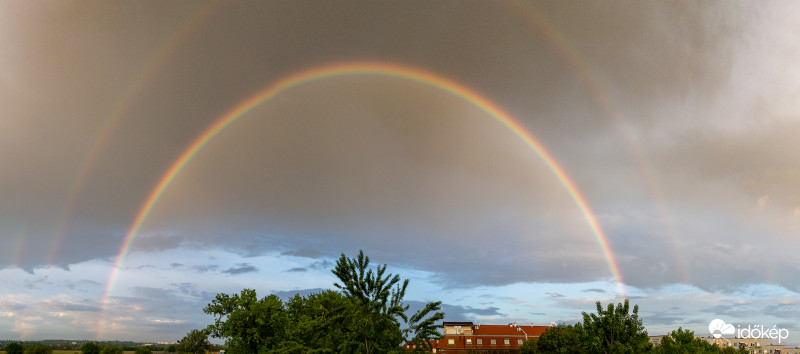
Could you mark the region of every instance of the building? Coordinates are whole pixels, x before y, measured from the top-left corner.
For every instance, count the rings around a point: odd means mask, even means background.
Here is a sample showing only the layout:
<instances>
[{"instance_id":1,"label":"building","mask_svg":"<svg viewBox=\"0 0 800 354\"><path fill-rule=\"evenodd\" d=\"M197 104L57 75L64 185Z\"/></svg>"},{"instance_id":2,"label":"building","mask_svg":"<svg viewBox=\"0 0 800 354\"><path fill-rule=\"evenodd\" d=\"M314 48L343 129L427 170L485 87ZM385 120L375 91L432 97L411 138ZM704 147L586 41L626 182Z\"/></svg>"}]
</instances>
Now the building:
<instances>
[{"instance_id":1,"label":"building","mask_svg":"<svg viewBox=\"0 0 800 354\"><path fill-rule=\"evenodd\" d=\"M695 336L695 338L699 338L723 348L730 347L737 349L744 349L751 354L800 354L800 348L788 348L784 345L772 343L772 339L764 338L720 338ZM664 335L657 336L650 336L650 342L655 346L660 345Z\"/></svg>"},{"instance_id":2,"label":"building","mask_svg":"<svg viewBox=\"0 0 800 354\"><path fill-rule=\"evenodd\" d=\"M470 322L443 322L443 338L438 341L434 348L434 353L454 353L472 350L495 351L507 351L518 350L526 340L537 339L549 326L518 325L514 322L507 325L483 325Z\"/></svg>"}]
</instances>

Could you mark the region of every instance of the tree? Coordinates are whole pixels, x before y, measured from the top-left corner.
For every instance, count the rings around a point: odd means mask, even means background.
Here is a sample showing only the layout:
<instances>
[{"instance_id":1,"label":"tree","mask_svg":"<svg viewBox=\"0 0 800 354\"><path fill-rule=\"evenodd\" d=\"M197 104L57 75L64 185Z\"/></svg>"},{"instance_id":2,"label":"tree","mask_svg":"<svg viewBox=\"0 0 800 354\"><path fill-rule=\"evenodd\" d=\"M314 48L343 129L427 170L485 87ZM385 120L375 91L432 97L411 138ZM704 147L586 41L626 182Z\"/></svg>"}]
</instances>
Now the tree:
<instances>
[{"instance_id":1,"label":"tree","mask_svg":"<svg viewBox=\"0 0 800 354\"><path fill-rule=\"evenodd\" d=\"M169 345L166 349L165 351L168 352L173 353L177 351L177 346L175 345Z\"/></svg>"},{"instance_id":2,"label":"tree","mask_svg":"<svg viewBox=\"0 0 800 354\"><path fill-rule=\"evenodd\" d=\"M189 353L193 354L200 353L205 353L205 350L209 348L210 344L208 340L208 336L206 332L201 330L192 330L184 337L178 341L177 348L177 353Z\"/></svg>"},{"instance_id":3,"label":"tree","mask_svg":"<svg viewBox=\"0 0 800 354\"><path fill-rule=\"evenodd\" d=\"M296 295L287 301L285 305L289 324L285 333L287 339L280 345L282 351L291 351L298 348L302 348L342 352L346 351L347 343L340 339L348 337L352 327L353 319L351 315L353 306L350 301L341 293L330 290L326 290L322 292L311 294L305 297Z\"/></svg>"},{"instance_id":4,"label":"tree","mask_svg":"<svg viewBox=\"0 0 800 354\"><path fill-rule=\"evenodd\" d=\"M152 351L149 346L140 346L142 347L137 347L134 352L136 354L152 354Z\"/></svg>"},{"instance_id":5,"label":"tree","mask_svg":"<svg viewBox=\"0 0 800 354\"><path fill-rule=\"evenodd\" d=\"M203 311L215 317L215 323L206 329L212 337L225 338L229 353L257 353L261 350L269 350L277 348L279 343L284 339L284 333L287 323L286 314L281 301L275 294L258 300L255 290L245 288L239 295L218 294L214 300Z\"/></svg>"},{"instance_id":6,"label":"tree","mask_svg":"<svg viewBox=\"0 0 800 354\"><path fill-rule=\"evenodd\" d=\"M105 345L100 348L100 354L123 354L124 350L121 348L117 346L113 345Z\"/></svg>"},{"instance_id":7,"label":"tree","mask_svg":"<svg viewBox=\"0 0 800 354\"><path fill-rule=\"evenodd\" d=\"M14 342L5 345L4 349L6 353L7 354L22 354L24 353L24 349L22 345L18 343Z\"/></svg>"},{"instance_id":8,"label":"tree","mask_svg":"<svg viewBox=\"0 0 800 354\"><path fill-rule=\"evenodd\" d=\"M640 353L649 350L651 345L646 331L638 314L638 305L633 307L633 312L629 313L629 300L625 299L624 303L619 303L616 307L612 304L608 305L605 311L600 302L596 303L597 314L590 314L583 312L583 323L578 326L580 343L584 352L593 353Z\"/></svg>"},{"instance_id":9,"label":"tree","mask_svg":"<svg viewBox=\"0 0 800 354\"><path fill-rule=\"evenodd\" d=\"M100 347L96 344L92 342L85 342L81 347L81 352L84 354L100 354Z\"/></svg>"},{"instance_id":10,"label":"tree","mask_svg":"<svg viewBox=\"0 0 800 354\"><path fill-rule=\"evenodd\" d=\"M39 344L35 345L25 347L24 354L52 354L54 350L50 347L45 345Z\"/></svg>"},{"instance_id":11,"label":"tree","mask_svg":"<svg viewBox=\"0 0 800 354\"><path fill-rule=\"evenodd\" d=\"M333 284L353 303L355 328L349 339L351 353L355 351L369 353L376 351L383 352L398 349L405 341L411 341L420 346L429 347L428 339L437 339L441 336L437 330L436 322L444 318L444 314L439 311L441 302L430 302L421 310L409 317L405 313L409 307L402 302L409 280L405 279L401 284L399 275L386 274L386 264L376 267L374 271L368 268L370 261L361 249L357 257L350 259L343 252L332 272L341 281ZM407 324L407 330L400 330L400 318Z\"/></svg>"},{"instance_id":12,"label":"tree","mask_svg":"<svg viewBox=\"0 0 800 354\"><path fill-rule=\"evenodd\" d=\"M538 340L531 339L525 342L520 348L520 353L573 353L580 352L579 341L579 331L576 325L570 325L562 323L548 328L539 336Z\"/></svg>"},{"instance_id":13,"label":"tree","mask_svg":"<svg viewBox=\"0 0 800 354\"><path fill-rule=\"evenodd\" d=\"M693 353L703 354L708 353L720 353L720 348L700 338L695 338L693 331L680 328L663 337L660 344L654 348L654 353L663 354L670 354Z\"/></svg>"}]
</instances>

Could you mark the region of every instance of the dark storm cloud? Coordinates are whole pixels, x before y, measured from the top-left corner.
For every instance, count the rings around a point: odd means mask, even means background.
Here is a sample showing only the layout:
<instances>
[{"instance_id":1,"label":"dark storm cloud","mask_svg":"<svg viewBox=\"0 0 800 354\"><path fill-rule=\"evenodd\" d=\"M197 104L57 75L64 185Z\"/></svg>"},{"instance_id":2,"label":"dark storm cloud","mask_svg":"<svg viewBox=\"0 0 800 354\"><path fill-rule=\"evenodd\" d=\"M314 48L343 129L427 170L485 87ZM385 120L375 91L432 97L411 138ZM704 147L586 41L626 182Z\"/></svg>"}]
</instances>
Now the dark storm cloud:
<instances>
[{"instance_id":1,"label":"dark storm cloud","mask_svg":"<svg viewBox=\"0 0 800 354\"><path fill-rule=\"evenodd\" d=\"M771 282L798 291L795 233L800 216L800 173L797 168L796 56L795 20L773 4L582 2L315 2L133 3L130 2L1 3L0 57L0 234L5 242L0 252L0 268L18 265L33 275L37 267L113 259L148 196L177 157L202 131L238 102L286 75L317 65L352 60L385 60L429 70L464 83L507 111L535 135L572 178L601 224L628 285L651 289L679 282L714 291L732 291L748 284ZM246 258L274 254L313 259L293 270L325 270L342 251L351 256L362 248L377 262L434 272L433 281L448 289L532 282L564 283L611 280L610 262L581 212L544 163L510 132L472 105L441 90L400 78L339 77L294 88L252 111L206 145L180 172L151 210L130 250L150 254L182 248L221 248ZM159 299L152 310L190 309L178 296L205 297L192 286L175 283L174 289L133 288L130 301L143 304L151 297ZM221 265L181 266L191 262L169 259L171 269L238 275L258 271L251 261L221 271ZM498 308L452 307L456 316L501 315ZM33 291L53 282L42 278L22 284ZM563 299L565 306L583 301Z\"/></svg>"},{"instance_id":2,"label":"dark storm cloud","mask_svg":"<svg viewBox=\"0 0 800 354\"><path fill-rule=\"evenodd\" d=\"M257 272L258 268L252 265L246 263L242 263L235 267L232 267L221 272L223 273L233 275L237 275L246 273Z\"/></svg>"},{"instance_id":3,"label":"dark storm cloud","mask_svg":"<svg viewBox=\"0 0 800 354\"><path fill-rule=\"evenodd\" d=\"M590 288L588 289L582 290L582 292L587 292L587 293L591 292L598 293L606 293L606 291L602 289L594 288Z\"/></svg>"},{"instance_id":4,"label":"dark storm cloud","mask_svg":"<svg viewBox=\"0 0 800 354\"><path fill-rule=\"evenodd\" d=\"M318 250L306 247L302 247L297 249L289 250L281 252L281 255L295 256L300 257L312 258L316 258L324 254L318 251Z\"/></svg>"}]
</instances>

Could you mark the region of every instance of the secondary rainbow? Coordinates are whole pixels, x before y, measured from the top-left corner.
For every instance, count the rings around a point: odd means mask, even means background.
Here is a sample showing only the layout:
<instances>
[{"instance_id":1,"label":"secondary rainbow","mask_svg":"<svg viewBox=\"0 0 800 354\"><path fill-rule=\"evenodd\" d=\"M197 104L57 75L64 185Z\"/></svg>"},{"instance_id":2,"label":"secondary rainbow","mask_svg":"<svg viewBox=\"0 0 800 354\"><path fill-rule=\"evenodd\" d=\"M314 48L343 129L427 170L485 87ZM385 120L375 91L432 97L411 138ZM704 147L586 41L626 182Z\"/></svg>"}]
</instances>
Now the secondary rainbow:
<instances>
[{"instance_id":1,"label":"secondary rainbow","mask_svg":"<svg viewBox=\"0 0 800 354\"><path fill-rule=\"evenodd\" d=\"M98 331L102 330L104 312L123 261L137 233L153 207L178 173L205 145L221 132L256 107L293 88L318 80L357 75L390 77L411 81L443 90L472 104L486 113L507 128L524 142L549 168L569 194L582 213L594 235L609 265L611 272L617 283L621 296L626 297L623 279L616 261L607 239L590 207L574 183L564 170L538 140L515 119L481 94L458 82L440 75L416 68L392 63L359 61L327 65L304 70L281 79L241 102L219 118L188 146L163 175L151 192L137 214L123 241L110 274L102 303Z\"/></svg>"},{"instance_id":2,"label":"secondary rainbow","mask_svg":"<svg viewBox=\"0 0 800 354\"><path fill-rule=\"evenodd\" d=\"M106 145L111 139L112 134L135 100L159 71L182 45L204 23L218 10L222 3L209 2L195 7L177 29L169 36L164 39L154 53L134 76L134 79L119 98L109 114L97 131L88 150L78 169L78 174L74 177L70 193L65 203L56 229L56 233L48 255L48 263L54 264L59 251L76 203L86 183L88 177Z\"/></svg>"},{"instance_id":3,"label":"secondary rainbow","mask_svg":"<svg viewBox=\"0 0 800 354\"><path fill-rule=\"evenodd\" d=\"M578 50L564 35L537 7L534 2L519 0L517 1L503 2L514 7L514 13L523 16L526 22L532 26L537 33L541 33L545 39L575 72L575 76L582 81L604 114L613 120L615 126L622 136L642 174L649 190L655 199L658 210L661 215L672 251L673 256L677 263L680 282L687 284L692 283L686 260L680 253L671 212L667 208L660 183L654 169L629 125L625 123L618 109L587 61L583 57Z\"/></svg>"}]
</instances>

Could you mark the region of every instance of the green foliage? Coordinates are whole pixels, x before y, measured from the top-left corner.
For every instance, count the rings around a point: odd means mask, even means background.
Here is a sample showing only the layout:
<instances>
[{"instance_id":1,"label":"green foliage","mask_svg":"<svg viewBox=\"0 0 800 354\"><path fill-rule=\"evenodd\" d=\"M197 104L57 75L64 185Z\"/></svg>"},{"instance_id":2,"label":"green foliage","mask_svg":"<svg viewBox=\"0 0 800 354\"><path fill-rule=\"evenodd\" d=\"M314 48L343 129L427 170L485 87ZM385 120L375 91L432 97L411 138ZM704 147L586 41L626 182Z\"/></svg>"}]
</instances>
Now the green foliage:
<instances>
[{"instance_id":1,"label":"green foliage","mask_svg":"<svg viewBox=\"0 0 800 354\"><path fill-rule=\"evenodd\" d=\"M441 302L428 303L426 307L409 317L404 313L409 309L402 302L409 280L404 280L401 284L399 275L386 274L386 264L376 267L374 272L369 268L370 259L360 250L358 256L351 259L341 254L333 271L341 283L333 283L354 305L353 311L355 327L350 338L351 350L368 353L375 351L383 352L398 349L405 341L411 341L420 346L429 346L427 339L436 339L440 338L436 322L444 318L444 314L439 311ZM400 318L409 326L406 330L400 330Z\"/></svg>"},{"instance_id":2,"label":"green foliage","mask_svg":"<svg viewBox=\"0 0 800 354\"><path fill-rule=\"evenodd\" d=\"M350 259L342 254L333 273L340 279L335 285L341 292L329 290L303 297L297 295L284 303L274 295L259 299L254 290L246 289L239 294L220 294L203 310L214 317L216 322L205 329L212 337L225 338L228 353L322 353L385 352L399 350L405 341L413 341L429 347L427 340L440 338L437 323L444 318L439 302L428 303L423 309L409 316L405 313L409 307L402 302L409 280L401 282L398 275L386 274L386 264L373 270L368 269L370 259L360 252L358 258ZM401 330L401 321L407 326Z\"/></svg>"},{"instance_id":3,"label":"green foliage","mask_svg":"<svg viewBox=\"0 0 800 354\"><path fill-rule=\"evenodd\" d=\"M747 354L750 352L744 348L725 347L725 348L720 349L719 353L724 354Z\"/></svg>"},{"instance_id":4,"label":"green foliage","mask_svg":"<svg viewBox=\"0 0 800 354\"><path fill-rule=\"evenodd\" d=\"M573 353L580 352L579 341L579 330L578 325L568 325L563 323L552 327L547 328L540 336L537 340L527 340L520 348L520 353Z\"/></svg>"},{"instance_id":5,"label":"green foliage","mask_svg":"<svg viewBox=\"0 0 800 354\"><path fill-rule=\"evenodd\" d=\"M291 324L287 329L286 335L290 339L281 344L281 350L286 353L289 348L297 348L301 347L328 350L335 352L345 351L348 343L341 339L350 337L349 332L353 325L352 317L353 309L352 303L343 294L329 290L321 292L303 297L296 295L286 303L286 311Z\"/></svg>"},{"instance_id":6,"label":"green foliage","mask_svg":"<svg viewBox=\"0 0 800 354\"><path fill-rule=\"evenodd\" d=\"M23 354L24 350L23 346L22 345L18 343L13 342L5 345L4 349L6 353L7 354Z\"/></svg>"},{"instance_id":7,"label":"green foliage","mask_svg":"<svg viewBox=\"0 0 800 354\"><path fill-rule=\"evenodd\" d=\"M27 346L24 350L24 354L51 354L54 352L53 351L52 347L46 345L38 344L37 345Z\"/></svg>"},{"instance_id":8,"label":"green foliage","mask_svg":"<svg viewBox=\"0 0 800 354\"><path fill-rule=\"evenodd\" d=\"M97 344L90 342L86 342L88 343L84 343L81 347L81 353L84 354L100 354L100 348Z\"/></svg>"},{"instance_id":9,"label":"green foliage","mask_svg":"<svg viewBox=\"0 0 800 354\"><path fill-rule=\"evenodd\" d=\"M669 354L692 353L702 354L711 353L719 353L721 349L717 346L712 344L707 341L700 338L695 338L693 331L683 329L680 326L678 330L673 331L668 335L663 337L660 344L654 348L653 352L659 354Z\"/></svg>"},{"instance_id":10,"label":"green foliage","mask_svg":"<svg viewBox=\"0 0 800 354\"><path fill-rule=\"evenodd\" d=\"M168 352L172 353L177 352L177 346L175 345L170 345L164 350L167 352Z\"/></svg>"},{"instance_id":11,"label":"green foliage","mask_svg":"<svg viewBox=\"0 0 800 354\"><path fill-rule=\"evenodd\" d=\"M122 348L114 345L105 345L100 348L100 354L123 354L124 352Z\"/></svg>"},{"instance_id":12,"label":"green foliage","mask_svg":"<svg viewBox=\"0 0 800 354\"><path fill-rule=\"evenodd\" d=\"M648 351L651 347L647 333L638 314L638 306L633 306L633 312L629 313L630 308L628 298L624 302L616 305L610 304L604 310L600 302L596 303L597 314L590 314L583 312L583 323L577 327L579 331L579 339L583 351L589 353L640 353Z\"/></svg>"},{"instance_id":13,"label":"green foliage","mask_svg":"<svg viewBox=\"0 0 800 354\"><path fill-rule=\"evenodd\" d=\"M191 330L188 334L178 341L177 348L177 353L189 353L193 354L198 353L205 353L205 350L209 348L210 344L208 340L208 335L205 331L199 330Z\"/></svg>"},{"instance_id":14,"label":"green foliage","mask_svg":"<svg viewBox=\"0 0 800 354\"><path fill-rule=\"evenodd\" d=\"M204 309L205 313L215 316L215 323L206 329L213 337L226 338L227 352L232 353L257 353L261 350L269 350L276 349L278 345L285 337L285 332L288 322L281 300L275 294L258 300L254 289L243 289L239 295L218 294L214 300Z\"/></svg>"},{"instance_id":15,"label":"green foliage","mask_svg":"<svg viewBox=\"0 0 800 354\"><path fill-rule=\"evenodd\" d=\"M140 346L142 347L137 347L134 351L135 354L152 354L152 350L147 346Z\"/></svg>"}]
</instances>

